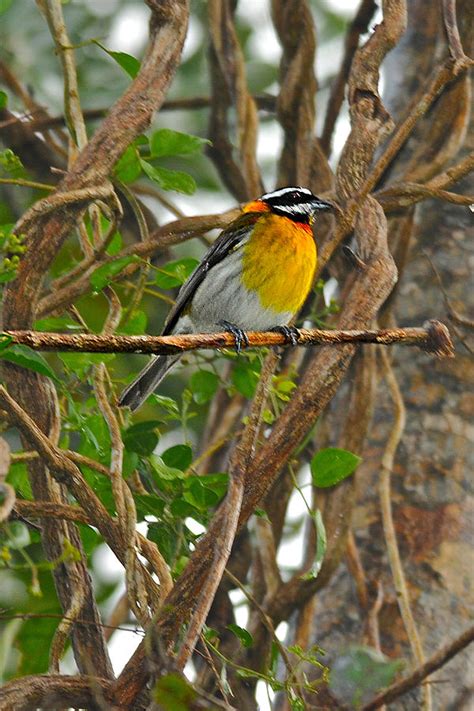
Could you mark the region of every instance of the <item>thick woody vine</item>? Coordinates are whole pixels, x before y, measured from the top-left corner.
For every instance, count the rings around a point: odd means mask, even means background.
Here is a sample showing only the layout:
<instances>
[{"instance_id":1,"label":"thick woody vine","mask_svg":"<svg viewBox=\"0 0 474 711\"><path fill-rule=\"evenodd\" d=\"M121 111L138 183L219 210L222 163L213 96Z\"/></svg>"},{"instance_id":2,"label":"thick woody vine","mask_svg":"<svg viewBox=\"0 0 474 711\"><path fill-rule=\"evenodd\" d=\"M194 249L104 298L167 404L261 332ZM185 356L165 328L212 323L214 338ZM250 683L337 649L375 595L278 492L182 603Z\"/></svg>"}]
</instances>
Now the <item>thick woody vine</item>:
<instances>
[{"instance_id":1,"label":"thick woody vine","mask_svg":"<svg viewBox=\"0 0 474 711\"><path fill-rule=\"evenodd\" d=\"M315 33L308 4L303 0L273 1L273 21L283 49L279 96L269 103L284 131L284 147L279 164L279 182L303 184L337 201L340 209L320 248L320 273L348 234L354 233L357 249L343 284L344 302L335 330L300 329L299 346L319 346L304 350L302 374L293 395L263 443L259 436L270 381L279 361L274 351L270 351L244 428L227 451L230 488L183 571L174 582L157 546L136 532L136 510L130 490L122 475L123 449L116 412L108 397L105 367L95 368L94 393L113 442L109 468L58 447L60 424L55 388L42 376L5 362L5 387L0 387L0 406L6 420L22 434L34 497L32 503L7 497L2 514L40 519L47 559L60 560L67 541L79 554L53 568L63 615L51 648L51 676L12 681L0 695L0 708L39 704L46 693L64 705L94 705L97 688L110 707L137 708L148 681L183 668L193 653L227 565L232 563L231 550L254 510L264 501L270 520L282 502L274 487L289 478L288 461L337 391L361 343L415 345L440 357L453 355L449 332L438 320L413 328L378 328L377 317L397 281L397 271L388 243L386 214L406 209L429 197L464 206L474 203L474 197L455 193L450 188L474 168L474 153L433 175L412 174L380 188L380 182L421 120L443 93L455 87L464 92L470 63L463 50L456 23L455 4L450 0L442 2L448 54L395 127L378 94L380 64L401 38L406 26L406 2L397 0L383 2L383 20L359 50L358 37L373 15L375 3L363 1L348 35L344 60L329 105L321 141L315 138L313 109ZM47 197L32 206L15 227L28 246L15 281L5 289L2 347L15 342L39 350L164 353L201 348L232 348L231 334L156 337L115 335L121 308L112 286L107 288L109 311L102 335L38 333L32 330L34 319L73 305L90 287L90 276L100 266L131 255L144 259L163 249L226 225L237 213L237 207L223 214L182 217L159 228L136 197L129 199L111 179L113 166L133 139L148 128L154 112L162 108L168 86L179 64L189 12L186 0L147 0L151 13L149 44L138 75L87 143L83 114L77 99L74 59L59 0L41 2L60 56L68 89L64 121L70 133L67 172ZM270 99L250 95L231 3L210 2L209 6L211 94L195 104L209 106L210 156L237 203L260 192L262 183L255 155L259 107ZM304 621L316 592L326 585L347 550L364 599L363 578L349 530L355 485L350 479L321 497L329 545L319 576L307 578L308 561L287 581L272 587L272 556L282 531L260 531L268 543L259 560L268 584L264 607L251 620L251 633L263 657L278 623L297 610L297 635L304 632ZM94 525L125 568L128 605L147 634L117 680L114 676L77 523ZM403 405L389 361L384 354L379 359L394 402L394 427L383 458L380 496L388 551L403 618L417 668L363 708L374 709L406 692L474 639L472 628L426 661L410 608L390 510L390 475L403 427ZM358 452L366 438L375 391L376 351L367 344L361 351L357 376L350 386L348 413L337 445ZM43 289L52 261L74 227L78 227L83 255L75 270ZM326 159L347 81L352 129L334 176ZM111 515L81 474L80 464L99 467L111 481L117 515ZM0 125L20 145L26 134L34 143L34 132L64 120L35 115L35 106L24 103L34 118L20 125L10 116ZM112 257L105 252L112 233L128 212L138 224L141 239ZM70 636L80 676L57 675L65 643ZM284 346L283 334L249 334L250 346ZM82 218L87 210L94 228L92 246L84 233ZM140 260L127 264L118 278L128 278L144 266ZM229 109L237 110L236 138L230 137ZM103 235L99 218L102 210L113 226ZM431 709L430 686L423 686L424 708ZM301 357L301 348L286 351L289 362ZM372 615L372 640L378 641L376 616Z\"/></svg>"}]
</instances>

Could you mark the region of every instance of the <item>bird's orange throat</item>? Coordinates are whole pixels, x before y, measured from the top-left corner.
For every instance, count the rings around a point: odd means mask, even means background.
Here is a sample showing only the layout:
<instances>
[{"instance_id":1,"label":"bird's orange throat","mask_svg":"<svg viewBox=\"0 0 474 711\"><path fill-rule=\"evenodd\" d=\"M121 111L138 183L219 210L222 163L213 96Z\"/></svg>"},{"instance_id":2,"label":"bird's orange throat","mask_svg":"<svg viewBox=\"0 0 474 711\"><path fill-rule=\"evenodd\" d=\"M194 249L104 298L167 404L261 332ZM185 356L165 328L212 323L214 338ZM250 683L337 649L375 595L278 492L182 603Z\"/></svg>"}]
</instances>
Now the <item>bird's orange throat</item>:
<instances>
[{"instance_id":1,"label":"bird's orange throat","mask_svg":"<svg viewBox=\"0 0 474 711\"><path fill-rule=\"evenodd\" d=\"M288 218L268 212L257 221L243 254L243 283L247 289L257 292L262 306L273 310L278 313L287 312L296 313L302 306L312 286L317 259L315 243L310 225L296 222Z\"/></svg>"}]
</instances>

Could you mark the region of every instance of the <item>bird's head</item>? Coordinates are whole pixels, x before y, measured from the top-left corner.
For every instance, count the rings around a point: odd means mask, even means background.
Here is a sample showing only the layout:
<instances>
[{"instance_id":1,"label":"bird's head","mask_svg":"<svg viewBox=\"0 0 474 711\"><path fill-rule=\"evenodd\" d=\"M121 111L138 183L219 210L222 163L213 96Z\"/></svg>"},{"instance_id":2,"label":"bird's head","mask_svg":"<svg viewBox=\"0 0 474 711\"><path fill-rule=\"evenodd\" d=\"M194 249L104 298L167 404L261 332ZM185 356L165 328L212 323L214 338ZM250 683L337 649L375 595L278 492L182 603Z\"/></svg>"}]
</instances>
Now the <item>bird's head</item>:
<instances>
[{"instance_id":1,"label":"bird's head","mask_svg":"<svg viewBox=\"0 0 474 711\"><path fill-rule=\"evenodd\" d=\"M248 203L244 206L244 212L271 212L288 218L296 222L301 222L307 224L311 224L319 211L334 209L334 204L324 200L314 195L309 189L302 187L285 187L265 194L255 200Z\"/></svg>"}]
</instances>

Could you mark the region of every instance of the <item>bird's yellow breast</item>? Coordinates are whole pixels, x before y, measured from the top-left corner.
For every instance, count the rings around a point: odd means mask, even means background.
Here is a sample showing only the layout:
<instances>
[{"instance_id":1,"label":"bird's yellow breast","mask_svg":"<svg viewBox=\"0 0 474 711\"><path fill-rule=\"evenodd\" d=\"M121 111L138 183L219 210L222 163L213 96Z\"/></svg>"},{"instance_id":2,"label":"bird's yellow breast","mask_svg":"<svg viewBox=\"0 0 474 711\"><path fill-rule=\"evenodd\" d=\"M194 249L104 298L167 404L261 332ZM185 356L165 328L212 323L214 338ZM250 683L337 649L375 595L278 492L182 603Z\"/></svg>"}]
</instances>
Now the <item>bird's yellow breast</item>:
<instances>
[{"instance_id":1,"label":"bird's yellow breast","mask_svg":"<svg viewBox=\"0 0 474 711\"><path fill-rule=\"evenodd\" d=\"M270 213L262 215L256 223L243 253L242 276L244 286L258 294L262 307L272 309L277 312L287 312L296 313L302 306L312 286L317 258L315 242L310 227L285 217Z\"/></svg>"}]
</instances>

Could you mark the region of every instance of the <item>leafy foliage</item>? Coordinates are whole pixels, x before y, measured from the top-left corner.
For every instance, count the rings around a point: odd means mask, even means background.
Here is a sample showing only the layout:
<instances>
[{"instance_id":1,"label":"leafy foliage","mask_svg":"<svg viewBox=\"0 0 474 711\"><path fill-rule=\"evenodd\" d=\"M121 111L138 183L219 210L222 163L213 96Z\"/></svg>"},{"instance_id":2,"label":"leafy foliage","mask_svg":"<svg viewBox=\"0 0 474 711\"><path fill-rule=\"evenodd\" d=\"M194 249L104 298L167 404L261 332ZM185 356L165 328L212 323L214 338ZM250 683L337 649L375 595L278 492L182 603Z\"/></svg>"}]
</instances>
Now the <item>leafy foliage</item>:
<instances>
[{"instance_id":1,"label":"leafy foliage","mask_svg":"<svg viewBox=\"0 0 474 711\"><path fill-rule=\"evenodd\" d=\"M392 683L398 673L404 666L402 660L390 660L380 652L368 647L351 647L345 654L341 654L335 661L331 669L330 678L330 688L339 700L351 704L351 708L357 708L370 699L376 692Z\"/></svg>"},{"instance_id":2,"label":"leafy foliage","mask_svg":"<svg viewBox=\"0 0 474 711\"><path fill-rule=\"evenodd\" d=\"M357 466L361 462L361 458L346 450L338 448L327 448L319 451L311 460L311 470L314 484L321 488L325 488L336 485L352 474Z\"/></svg>"}]
</instances>

